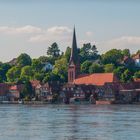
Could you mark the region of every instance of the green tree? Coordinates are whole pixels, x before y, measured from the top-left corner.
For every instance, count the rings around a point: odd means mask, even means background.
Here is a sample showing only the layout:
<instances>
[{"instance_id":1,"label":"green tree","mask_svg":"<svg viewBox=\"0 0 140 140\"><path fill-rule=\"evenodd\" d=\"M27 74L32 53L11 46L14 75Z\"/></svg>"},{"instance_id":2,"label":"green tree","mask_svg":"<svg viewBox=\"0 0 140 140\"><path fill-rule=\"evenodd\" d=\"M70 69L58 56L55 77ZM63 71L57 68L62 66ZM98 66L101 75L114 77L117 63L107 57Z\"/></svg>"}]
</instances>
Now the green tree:
<instances>
[{"instance_id":1,"label":"green tree","mask_svg":"<svg viewBox=\"0 0 140 140\"><path fill-rule=\"evenodd\" d=\"M61 79L59 79L65 82L67 81L67 76L68 64L66 58L62 58L60 59L55 61L54 70L53 68L53 73L60 76Z\"/></svg>"},{"instance_id":2,"label":"green tree","mask_svg":"<svg viewBox=\"0 0 140 140\"><path fill-rule=\"evenodd\" d=\"M35 73L34 75L34 79L38 80L42 82L43 78L44 80L45 74L43 73Z\"/></svg>"},{"instance_id":3,"label":"green tree","mask_svg":"<svg viewBox=\"0 0 140 140\"><path fill-rule=\"evenodd\" d=\"M9 64L5 63L2 64L1 62L0 69L0 82L6 82L7 80L6 74L7 72L11 67Z\"/></svg>"},{"instance_id":4,"label":"green tree","mask_svg":"<svg viewBox=\"0 0 140 140\"><path fill-rule=\"evenodd\" d=\"M51 72L47 72L49 73L46 73L45 77L43 79L43 83L47 83L47 82L51 81Z\"/></svg>"},{"instance_id":5,"label":"green tree","mask_svg":"<svg viewBox=\"0 0 140 140\"><path fill-rule=\"evenodd\" d=\"M133 80L133 77L131 72L130 72L127 68L121 76L122 81L125 82L129 82Z\"/></svg>"},{"instance_id":6,"label":"green tree","mask_svg":"<svg viewBox=\"0 0 140 140\"><path fill-rule=\"evenodd\" d=\"M19 67L23 67L29 65L31 65L32 61L29 55L25 53L22 53L17 59L17 64Z\"/></svg>"},{"instance_id":7,"label":"green tree","mask_svg":"<svg viewBox=\"0 0 140 140\"><path fill-rule=\"evenodd\" d=\"M88 44L83 44L83 46L80 50L81 62L85 61L86 60L96 60L98 57L98 53L97 49L95 45L91 45L90 43L86 43Z\"/></svg>"},{"instance_id":8,"label":"green tree","mask_svg":"<svg viewBox=\"0 0 140 140\"><path fill-rule=\"evenodd\" d=\"M24 86L23 92L22 92L20 96L22 97L20 98L25 98L27 100L31 100L31 99L34 95L33 89L31 84L30 81L26 80L28 81L25 81Z\"/></svg>"},{"instance_id":9,"label":"green tree","mask_svg":"<svg viewBox=\"0 0 140 140\"><path fill-rule=\"evenodd\" d=\"M71 48L69 47L68 46L65 52L65 57L67 60L69 62L71 54Z\"/></svg>"},{"instance_id":10,"label":"green tree","mask_svg":"<svg viewBox=\"0 0 140 140\"><path fill-rule=\"evenodd\" d=\"M20 77L21 69L19 67L15 66L8 70L7 74L6 72L6 75L8 82L17 82Z\"/></svg>"},{"instance_id":11,"label":"green tree","mask_svg":"<svg viewBox=\"0 0 140 140\"><path fill-rule=\"evenodd\" d=\"M124 49L123 51L122 49L122 54L123 56L127 56L130 57L131 56L130 51L129 49Z\"/></svg>"},{"instance_id":12,"label":"green tree","mask_svg":"<svg viewBox=\"0 0 140 140\"><path fill-rule=\"evenodd\" d=\"M21 73L20 78L23 79L25 78L26 80L26 78L30 80L33 78L33 71L31 66L26 66L21 69Z\"/></svg>"},{"instance_id":13,"label":"green tree","mask_svg":"<svg viewBox=\"0 0 140 140\"><path fill-rule=\"evenodd\" d=\"M135 72L134 77L136 78L140 78L140 71L136 71L138 72Z\"/></svg>"},{"instance_id":14,"label":"green tree","mask_svg":"<svg viewBox=\"0 0 140 140\"><path fill-rule=\"evenodd\" d=\"M123 56L121 52L121 50L113 49L106 52L106 53L101 56L102 60L102 63L105 64L110 64L119 65L122 60Z\"/></svg>"},{"instance_id":15,"label":"green tree","mask_svg":"<svg viewBox=\"0 0 140 140\"><path fill-rule=\"evenodd\" d=\"M89 73L103 73L104 71L104 70L103 66L99 65L100 64L93 63L89 68Z\"/></svg>"},{"instance_id":16,"label":"green tree","mask_svg":"<svg viewBox=\"0 0 140 140\"><path fill-rule=\"evenodd\" d=\"M50 56L41 56L37 59L41 62L41 64L47 63L45 62L48 62L54 65L55 61L57 58Z\"/></svg>"},{"instance_id":17,"label":"green tree","mask_svg":"<svg viewBox=\"0 0 140 140\"><path fill-rule=\"evenodd\" d=\"M121 80L121 78L122 72L123 74L126 69L124 66L120 66L116 68L116 70L115 68L113 72L117 77L117 78Z\"/></svg>"},{"instance_id":18,"label":"green tree","mask_svg":"<svg viewBox=\"0 0 140 140\"><path fill-rule=\"evenodd\" d=\"M108 73L113 72L114 68L115 68L114 64L106 64L104 67L105 72Z\"/></svg>"},{"instance_id":19,"label":"green tree","mask_svg":"<svg viewBox=\"0 0 140 140\"><path fill-rule=\"evenodd\" d=\"M89 73L89 68L92 64L92 62L88 60L84 61L81 65L81 72L84 73Z\"/></svg>"},{"instance_id":20,"label":"green tree","mask_svg":"<svg viewBox=\"0 0 140 140\"><path fill-rule=\"evenodd\" d=\"M42 70L43 66L43 62L42 62L38 59L33 59L32 61L32 65L31 65L33 70L36 72L40 72ZM44 63L45 63L45 62L44 61Z\"/></svg>"},{"instance_id":21,"label":"green tree","mask_svg":"<svg viewBox=\"0 0 140 140\"><path fill-rule=\"evenodd\" d=\"M57 43L56 42L54 43L49 47L47 51L47 55L53 57L59 57L60 55L60 50Z\"/></svg>"},{"instance_id":22,"label":"green tree","mask_svg":"<svg viewBox=\"0 0 140 140\"><path fill-rule=\"evenodd\" d=\"M140 50L139 49L136 53L136 54L140 54Z\"/></svg>"},{"instance_id":23,"label":"green tree","mask_svg":"<svg viewBox=\"0 0 140 140\"><path fill-rule=\"evenodd\" d=\"M45 78L44 76L43 83L45 83L55 81L60 81L61 82L62 81L60 77L57 73L52 72L48 72L47 74L46 72Z\"/></svg>"}]
</instances>

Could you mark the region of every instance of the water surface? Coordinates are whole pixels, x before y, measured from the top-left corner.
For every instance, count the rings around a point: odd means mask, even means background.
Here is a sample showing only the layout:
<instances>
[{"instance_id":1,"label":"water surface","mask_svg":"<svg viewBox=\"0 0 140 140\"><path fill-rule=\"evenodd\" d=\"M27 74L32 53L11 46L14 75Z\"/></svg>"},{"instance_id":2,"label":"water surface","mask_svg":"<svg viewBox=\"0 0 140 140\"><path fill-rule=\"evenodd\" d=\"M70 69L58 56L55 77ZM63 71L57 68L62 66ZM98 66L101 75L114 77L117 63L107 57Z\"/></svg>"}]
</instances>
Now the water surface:
<instances>
[{"instance_id":1,"label":"water surface","mask_svg":"<svg viewBox=\"0 0 140 140\"><path fill-rule=\"evenodd\" d=\"M17 105L0 105L0 140L140 140L140 106L138 105L79 105L51 105L39 106Z\"/></svg>"}]
</instances>

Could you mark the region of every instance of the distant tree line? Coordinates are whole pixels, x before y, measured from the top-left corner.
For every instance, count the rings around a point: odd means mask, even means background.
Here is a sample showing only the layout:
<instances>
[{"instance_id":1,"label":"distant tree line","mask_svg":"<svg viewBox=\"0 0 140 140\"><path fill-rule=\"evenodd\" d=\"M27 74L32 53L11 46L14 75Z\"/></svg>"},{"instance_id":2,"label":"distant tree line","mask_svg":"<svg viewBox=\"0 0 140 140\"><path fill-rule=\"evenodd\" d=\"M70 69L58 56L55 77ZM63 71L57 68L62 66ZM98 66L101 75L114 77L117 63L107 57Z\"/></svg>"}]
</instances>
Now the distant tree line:
<instances>
[{"instance_id":1,"label":"distant tree line","mask_svg":"<svg viewBox=\"0 0 140 140\"><path fill-rule=\"evenodd\" d=\"M23 53L17 58L14 64L8 63L0 63L0 82L2 83L7 82L22 83L26 83L31 80L38 80L44 83L52 81L58 81L62 83L68 82L67 81L67 73L70 56L71 50L70 46L69 48L68 46L65 52L61 52L59 47L57 43L53 43L52 45L48 47L46 54L46 56L40 56L39 58L33 59L27 54ZM116 74L119 79L123 82L128 82L133 81L134 78L140 78L140 69L136 68L134 63L129 63L126 65L123 61L125 57L132 58L133 54L130 54L130 50L128 49L121 50L119 49L112 49L101 55L99 54L97 49L95 45L91 45L91 43L86 43L88 44L83 44L83 46L82 47L78 49L79 58L80 58L81 69L81 73L107 73L112 72ZM53 65L55 67L51 70L43 70L44 64L47 62ZM140 54L140 50L139 49L136 53L136 54Z\"/></svg>"}]
</instances>

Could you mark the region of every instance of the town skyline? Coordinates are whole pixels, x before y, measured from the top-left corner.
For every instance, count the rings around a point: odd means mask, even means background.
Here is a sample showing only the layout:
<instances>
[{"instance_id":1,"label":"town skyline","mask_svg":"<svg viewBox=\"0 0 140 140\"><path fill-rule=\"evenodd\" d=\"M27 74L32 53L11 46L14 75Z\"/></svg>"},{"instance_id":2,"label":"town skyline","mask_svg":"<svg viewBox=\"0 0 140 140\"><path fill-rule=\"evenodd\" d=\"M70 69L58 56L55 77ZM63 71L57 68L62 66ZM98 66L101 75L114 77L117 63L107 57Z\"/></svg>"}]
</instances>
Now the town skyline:
<instances>
[{"instance_id":1,"label":"town skyline","mask_svg":"<svg viewBox=\"0 0 140 140\"><path fill-rule=\"evenodd\" d=\"M71 38L72 40L72 30L75 23L77 35L77 41L78 47L82 47L83 43L90 43L96 45L99 53L103 53L108 50L113 48L122 49L129 48L133 54L139 49L140 41L140 32L139 27L140 19L138 18L140 10L139 1L131 2L133 1L117 1L117 2L106 0L105 2L96 0L92 1L89 0L85 2L84 0L79 3L79 0L75 1L53 0L54 1L46 0L48 1L41 0L40 2L31 0L29 1L20 2L16 0L11 1L7 0L5 1L1 1L0 4L1 13L0 15L1 19L0 28L0 61L6 62L18 56L23 52L29 54L33 58L38 57L42 55L46 55L46 50L53 42L57 42L61 50L65 51L66 47L72 45ZM7 53L9 49L11 53ZM80 16L83 15L83 17Z\"/></svg>"}]
</instances>

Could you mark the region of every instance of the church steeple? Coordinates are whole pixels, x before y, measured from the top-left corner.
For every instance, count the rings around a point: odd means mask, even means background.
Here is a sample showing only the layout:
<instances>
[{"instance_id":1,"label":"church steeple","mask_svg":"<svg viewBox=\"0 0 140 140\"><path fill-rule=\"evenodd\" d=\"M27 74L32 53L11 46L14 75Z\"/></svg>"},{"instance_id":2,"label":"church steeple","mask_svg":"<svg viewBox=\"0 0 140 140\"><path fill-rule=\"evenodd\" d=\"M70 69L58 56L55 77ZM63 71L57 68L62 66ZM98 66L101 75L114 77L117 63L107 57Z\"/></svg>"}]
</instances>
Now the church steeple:
<instances>
[{"instance_id":1,"label":"church steeple","mask_svg":"<svg viewBox=\"0 0 140 140\"><path fill-rule=\"evenodd\" d=\"M76 37L75 26L74 28L73 35L73 39L72 44L71 53L70 62L74 62L72 63L77 64L78 60L78 53L77 46Z\"/></svg>"},{"instance_id":2,"label":"church steeple","mask_svg":"<svg viewBox=\"0 0 140 140\"><path fill-rule=\"evenodd\" d=\"M76 79L80 71L80 67L78 53L77 44L76 39L76 35L75 28L74 26L73 37L72 43L71 54L69 63L68 74L68 81L69 83L73 83L74 79Z\"/></svg>"}]
</instances>

